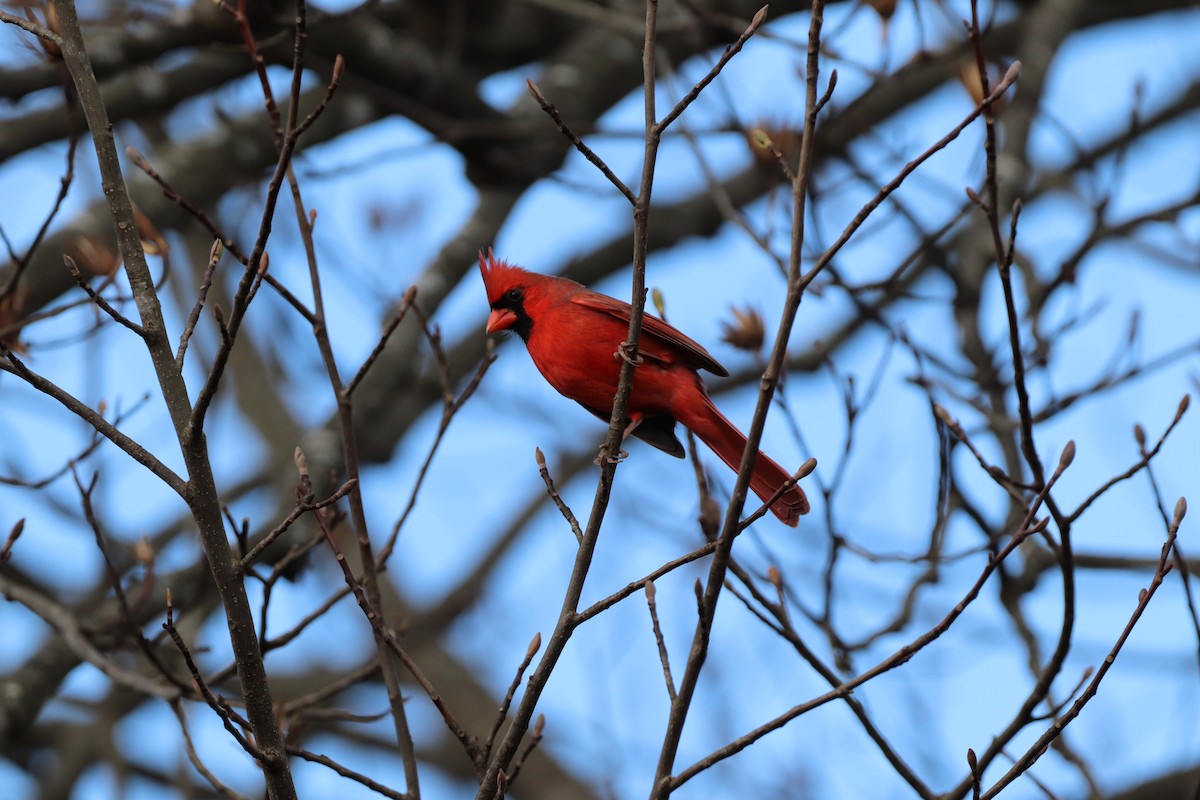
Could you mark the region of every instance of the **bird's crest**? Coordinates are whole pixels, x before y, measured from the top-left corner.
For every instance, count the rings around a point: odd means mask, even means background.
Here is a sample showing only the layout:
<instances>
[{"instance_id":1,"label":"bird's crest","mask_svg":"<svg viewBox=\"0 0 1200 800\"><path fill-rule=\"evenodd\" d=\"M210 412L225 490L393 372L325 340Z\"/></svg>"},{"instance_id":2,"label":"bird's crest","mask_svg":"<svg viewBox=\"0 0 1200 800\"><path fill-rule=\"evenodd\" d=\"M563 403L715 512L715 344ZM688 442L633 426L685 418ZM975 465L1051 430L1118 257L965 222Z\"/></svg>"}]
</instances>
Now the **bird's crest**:
<instances>
[{"instance_id":1,"label":"bird's crest","mask_svg":"<svg viewBox=\"0 0 1200 800\"><path fill-rule=\"evenodd\" d=\"M522 282L523 277L527 275L527 271L495 257L492 248L488 247L486 254L481 250L479 254L479 266L481 275L485 288L489 305L493 304L507 291L514 286Z\"/></svg>"}]
</instances>

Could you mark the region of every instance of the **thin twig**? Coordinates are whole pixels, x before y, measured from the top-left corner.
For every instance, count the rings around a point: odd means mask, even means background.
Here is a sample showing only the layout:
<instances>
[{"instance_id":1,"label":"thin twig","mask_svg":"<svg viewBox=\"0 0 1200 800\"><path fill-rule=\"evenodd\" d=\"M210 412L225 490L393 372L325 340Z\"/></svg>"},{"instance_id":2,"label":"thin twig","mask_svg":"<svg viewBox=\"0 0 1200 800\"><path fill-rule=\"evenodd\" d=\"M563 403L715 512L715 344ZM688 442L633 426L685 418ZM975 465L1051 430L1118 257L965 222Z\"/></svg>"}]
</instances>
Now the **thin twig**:
<instances>
[{"instance_id":1,"label":"thin twig","mask_svg":"<svg viewBox=\"0 0 1200 800\"><path fill-rule=\"evenodd\" d=\"M786 295L782 314L769 359L762 377L755 410L747 436L747 441L706 580L701 590L698 580L699 610L691 646L680 678L677 696L671 704L650 794L651 800L664 800L674 789L672 774L684 727L707 654L720 593L723 588L742 508L745 502L765 423L786 357L787 345L806 285L800 264L804 238L805 200L812 168L816 123L817 88L821 29L823 22L824 2L816 0L811 7L806 72L806 109L800 156L792 189L792 232Z\"/></svg>"},{"instance_id":2,"label":"thin twig","mask_svg":"<svg viewBox=\"0 0 1200 800\"><path fill-rule=\"evenodd\" d=\"M232 14L251 58L255 72L258 77L267 112L275 138L277 148L281 146L284 135L280 114L275 100L266 69L265 61L258 48L255 37L250 25L246 9L246 0L236 0L236 7L225 4L221 7ZM299 3L295 12L302 20L305 7L304 3ZM302 61L298 59L294 62L298 68ZM296 39L300 41L301 37L298 31Z\"/></svg>"},{"instance_id":3,"label":"thin twig","mask_svg":"<svg viewBox=\"0 0 1200 800\"><path fill-rule=\"evenodd\" d=\"M834 689L842 683L841 677L816 654L803 640L793 626L784 601L784 586L782 577L773 566L768 574L768 580L776 587L778 600L773 601L766 597L743 567L735 560L730 560L730 570L747 589L755 600L771 614L770 618L732 587L730 589L743 603L747 609L772 631L793 646L797 653ZM908 764L870 718L864 706L850 693L841 698L854 714L867 734L896 771L914 790L923 800L933 800L936 795Z\"/></svg>"},{"instance_id":4,"label":"thin twig","mask_svg":"<svg viewBox=\"0 0 1200 800\"><path fill-rule=\"evenodd\" d=\"M1179 571L1180 581L1198 645L1196 655L1200 660L1200 614L1192 587L1191 570L1177 539L1173 545L1174 563ZM1158 508L1164 524L1169 526L1170 522L1160 487L1151 466L1147 464L1146 473ZM1135 429L1135 436L1139 449L1143 456L1146 454L1144 432L1139 424Z\"/></svg>"},{"instance_id":5,"label":"thin twig","mask_svg":"<svg viewBox=\"0 0 1200 800\"><path fill-rule=\"evenodd\" d=\"M188 726L185 712L180 701L174 700L169 704L179 723L184 740L186 753L191 764L209 783L218 794L230 800L248 800L243 796L237 793L218 779L215 774L210 771L200 758L195 748Z\"/></svg>"},{"instance_id":6,"label":"thin twig","mask_svg":"<svg viewBox=\"0 0 1200 800\"><path fill-rule=\"evenodd\" d=\"M584 143L565 122L557 108L545 98L535 83L528 78L526 82L529 92L538 103L544 112L555 122L558 129L576 148L586 159L599 169L602 174L628 199L630 203L636 205L637 198L624 182L619 179L602 159Z\"/></svg>"},{"instance_id":7,"label":"thin twig","mask_svg":"<svg viewBox=\"0 0 1200 800\"><path fill-rule=\"evenodd\" d=\"M644 589L645 585L681 567L712 554L716 547L716 541L705 544L688 553L678 557L662 565L644 577L629 584L574 615L573 621L576 626L589 620L637 592Z\"/></svg>"},{"instance_id":8,"label":"thin twig","mask_svg":"<svg viewBox=\"0 0 1200 800\"><path fill-rule=\"evenodd\" d=\"M945 407L935 401L932 405L935 417L940 422L962 443L975 458L980 467L1002 488L1017 502L1023 502L1022 490L1030 490L1034 488L1014 480L997 465L989 464L983 454L978 448L957 419L951 415Z\"/></svg>"},{"instance_id":9,"label":"thin twig","mask_svg":"<svg viewBox=\"0 0 1200 800\"><path fill-rule=\"evenodd\" d=\"M0 22L14 25L30 33L56 45L61 49L63 45L63 40L61 36L40 25L33 21L0 9Z\"/></svg>"},{"instance_id":10,"label":"thin twig","mask_svg":"<svg viewBox=\"0 0 1200 800\"><path fill-rule=\"evenodd\" d=\"M69 83L64 88L66 109L70 134L68 140L65 171L60 181L59 189L50 211L44 219L28 248L23 256L17 258L5 235L5 242L16 265L0 290L0 304L13 297L17 290L18 283L32 261L34 255L44 240L63 205L73 181L74 173L74 161L79 139L75 98Z\"/></svg>"},{"instance_id":11,"label":"thin twig","mask_svg":"<svg viewBox=\"0 0 1200 800\"><path fill-rule=\"evenodd\" d=\"M77 283L89 296L95 304L115 321L133 332L143 339L147 336L144 328L123 315L109 304L107 300L93 289L83 276L74 259L68 255L63 255L65 265L75 279Z\"/></svg>"},{"instance_id":12,"label":"thin twig","mask_svg":"<svg viewBox=\"0 0 1200 800\"><path fill-rule=\"evenodd\" d=\"M1181 496L1176 504L1172 520L1168 528L1166 540L1162 547L1159 562L1149 585L1139 591L1137 604L1132 614L1112 648L1096 669L1094 676L1084 691L1067 712L1055 720L1021 757L1015 760L1013 767L982 795L982 800L989 800L997 795L1014 780L1026 772L1061 734L1068 724L1080 714L1084 707L1096 694L1100 684L1120 653L1125 643L1166 576L1172 570L1171 554L1180 524L1186 513L1186 500Z\"/></svg>"},{"instance_id":13,"label":"thin twig","mask_svg":"<svg viewBox=\"0 0 1200 800\"><path fill-rule=\"evenodd\" d=\"M311 707L327 700L346 690L356 686L373 677L380 669L378 662L373 657L357 668L347 673L341 678L325 684L313 692L291 699L283 704L284 712L288 714L301 713L311 713Z\"/></svg>"},{"instance_id":14,"label":"thin twig","mask_svg":"<svg viewBox=\"0 0 1200 800\"><path fill-rule=\"evenodd\" d=\"M667 691L670 701L675 702L677 695L674 682L671 672L668 653L661 628L657 612L655 598L655 587L653 581L646 581L644 589L652 624L652 628L655 639L664 676Z\"/></svg>"},{"instance_id":15,"label":"thin twig","mask_svg":"<svg viewBox=\"0 0 1200 800\"><path fill-rule=\"evenodd\" d=\"M982 44L978 12L978 0L971 0L971 22L969 26L969 37L974 53L981 91L985 98L981 104L985 126L985 152L987 200L985 211L992 240L1002 286L1009 331L1009 339L1012 355L1013 383L1017 396L1021 435L1021 450L1030 469L1035 487L1040 487L1044 480L1044 469L1033 442L1033 424L1026 381L1024 356L1021 346L1020 330L1011 277L1011 268L1014 252L1011 247L1006 248L1001 236L998 205L1000 201L997 177L997 140L996 121L992 103L999 98L989 91L989 77ZM1021 206L1016 202L1013 209L1011 241L1015 236L1016 219Z\"/></svg>"},{"instance_id":16,"label":"thin twig","mask_svg":"<svg viewBox=\"0 0 1200 800\"><path fill-rule=\"evenodd\" d=\"M1071 513L1066 518L1071 522L1077 520L1087 508L1116 484L1128 479L1147 466L1158 453L1171 433L1181 420L1190 405L1190 395L1184 395L1177 407L1176 413L1172 420L1152 448L1143 454L1142 458L1131 467L1107 481L1094 491Z\"/></svg>"},{"instance_id":17,"label":"thin twig","mask_svg":"<svg viewBox=\"0 0 1200 800\"><path fill-rule=\"evenodd\" d=\"M470 380L457 397L443 396L443 413L437 431L419 471L407 501L387 540L380 549L377 559L378 567L382 569L393 553L398 538L416 504L421 489L437 452L451 423L466 402L475 392L490 367L496 360L492 343L489 339L484 357ZM443 384L444 391L448 391L449 381L449 368L443 356L439 361L439 370L443 371L439 377ZM432 332L426 327L427 336Z\"/></svg>"},{"instance_id":18,"label":"thin twig","mask_svg":"<svg viewBox=\"0 0 1200 800\"><path fill-rule=\"evenodd\" d=\"M764 5L758 11L736 41L728 46L716 63L702 79L696 83L693 87L656 126L659 136L672 123L697 99L699 95L720 73L733 57L739 53L745 44L757 31L766 20L768 6Z\"/></svg>"},{"instance_id":19,"label":"thin twig","mask_svg":"<svg viewBox=\"0 0 1200 800\"><path fill-rule=\"evenodd\" d=\"M339 53L335 58L331 78L327 86L325 95L315 108L296 126L295 135L301 137L308 129L326 110L339 86L345 66L343 56ZM298 93L293 94L293 105L298 97Z\"/></svg>"},{"instance_id":20,"label":"thin twig","mask_svg":"<svg viewBox=\"0 0 1200 800\"><path fill-rule=\"evenodd\" d=\"M159 185L164 195L196 220L240 263L245 266L249 263L249 257L232 238L226 235L208 215L204 210L182 195L160 174L155 170L143 154L132 147L126 147L126 153L138 168ZM311 324L313 320L312 312L284 285L268 273L262 276L264 281L276 291L278 295Z\"/></svg>"},{"instance_id":21,"label":"thin twig","mask_svg":"<svg viewBox=\"0 0 1200 800\"><path fill-rule=\"evenodd\" d=\"M352 491L357 486L357 479L349 479L340 486L332 495L321 501L306 503L299 503L288 515L284 520L261 539L241 560L238 566L242 569L247 569L275 540L289 529L293 523L306 513L318 511L335 504Z\"/></svg>"},{"instance_id":22,"label":"thin twig","mask_svg":"<svg viewBox=\"0 0 1200 800\"><path fill-rule=\"evenodd\" d=\"M510 787L518 776L523 765L529 756L541 741L545 725L545 714L539 714L530 733L529 738L521 752L515 758L511 769L507 775L507 782Z\"/></svg>"},{"instance_id":23,"label":"thin twig","mask_svg":"<svg viewBox=\"0 0 1200 800\"><path fill-rule=\"evenodd\" d=\"M1006 545L989 558L979 576L960 601L933 627L872 668L844 681L826 693L796 706L708 755L660 784L660 790L673 791L701 772L741 751L766 735L805 713L837 699L847 697L854 689L907 662L918 652L940 637L954 624L977 597L985 584L1009 555L1031 536L1042 530L1048 522L1048 517L1034 523L1035 515L1058 478L1070 464L1075 447L1069 445L1056 470L1029 506L1020 524Z\"/></svg>"},{"instance_id":24,"label":"thin twig","mask_svg":"<svg viewBox=\"0 0 1200 800\"><path fill-rule=\"evenodd\" d=\"M372 627L408 791L415 798L420 798L419 777L415 748L407 718L396 663L388 649L383 621L381 617L382 601L378 583L378 569L370 538L361 488L357 486L359 475L358 443L355 431L352 400L346 392L327 329L321 280L313 234L314 215L306 214L296 175L289 165L286 174L305 251L313 297L314 322L313 331L332 393L337 401L337 418L341 440L342 456L348 478L355 481L357 487L348 496L350 515L355 533L362 573L361 582L354 578L330 532L324 513L316 510L314 517L336 554L351 588L358 587L354 594ZM297 462L301 475L301 492L311 492L311 484L298 447Z\"/></svg>"},{"instance_id":25,"label":"thin twig","mask_svg":"<svg viewBox=\"0 0 1200 800\"><path fill-rule=\"evenodd\" d=\"M51 397L93 427L97 433L110 441L132 458L140 463L180 496L187 496L187 485L184 480L138 443L122 432L100 414L52 382L29 369L19 357L0 342L0 370L17 375L34 388Z\"/></svg>"},{"instance_id":26,"label":"thin twig","mask_svg":"<svg viewBox=\"0 0 1200 800\"><path fill-rule=\"evenodd\" d=\"M162 661L137 622L123 587L120 574L116 568L110 555L104 534L96 515L91 500L92 494L97 484L98 474L94 474L86 488L72 464L71 473L80 496L80 500L85 519L92 531L97 545L105 564L113 590L126 625L142 653L161 675L183 692L189 691L190 687L176 676Z\"/></svg>"},{"instance_id":27,"label":"thin twig","mask_svg":"<svg viewBox=\"0 0 1200 800\"><path fill-rule=\"evenodd\" d=\"M545 484L547 493L569 525L576 538L578 543L582 544L583 534L577 519L567 504L562 500L551 476L543 453L540 448L535 448L535 458L541 478Z\"/></svg>"},{"instance_id":28,"label":"thin twig","mask_svg":"<svg viewBox=\"0 0 1200 800\"><path fill-rule=\"evenodd\" d=\"M74 0L55 0L64 63L70 71L91 135L119 250L145 335L144 339L188 475L186 485L163 466L154 471L187 501L206 554L207 565L222 602L249 721L266 787L273 800L293 800L296 794L253 621L244 583L233 573L235 560L224 530L219 495L208 454L203 421L232 343L223 344L197 406L191 404L189 389L175 362L160 301L146 258L135 213L116 148L114 130L88 55ZM265 230L259 246L264 246L275 204L268 195ZM72 398L62 401L83 417L83 404ZM242 294L235 296L234 323L240 323L243 310L236 303ZM251 259L256 271L261 249ZM292 152L285 147L284 161Z\"/></svg>"},{"instance_id":29,"label":"thin twig","mask_svg":"<svg viewBox=\"0 0 1200 800\"><path fill-rule=\"evenodd\" d=\"M79 612L75 609L61 605L32 587L20 583L4 574L0 574L0 596L18 603L42 619L56 634L58 638L77 658L92 665L118 685L137 693L168 700L180 697L180 690L164 682L125 667L113 660L94 645L81 624Z\"/></svg>"},{"instance_id":30,"label":"thin twig","mask_svg":"<svg viewBox=\"0 0 1200 800\"><path fill-rule=\"evenodd\" d=\"M208 262L202 278L201 285L194 304L181 335L175 358L176 366L182 370L187 349L203 308L217 266L224 250L220 239L215 239L211 248Z\"/></svg>"},{"instance_id":31,"label":"thin twig","mask_svg":"<svg viewBox=\"0 0 1200 800\"><path fill-rule=\"evenodd\" d=\"M382 620L369 599L362 584L354 575L346 561L345 555L338 546L321 513L317 512L315 517L329 546L334 553L336 562L341 569L344 579L371 626L376 638L395 654L425 692L442 716L448 728L462 744L469 758L475 763L478 758L479 745L450 711L441 695L407 653L393 632L384 627ZM411 782L409 792L413 794Z\"/></svg>"},{"instance_id":32,"label":"thin twig","mask_svg":"<svg viewBox=\"0 0 1200 800\"><path fill-rule=\"evenodd\" d=\"M381 354L392 334L403 320L407 312L414 302L417 294L417 287L413 284L404 294L399 307L388 323L372 351L361 365L356 373L346 386L344 392L347 397L351 397L357 387Z\"/></svg>"},{"instance_id":33,"label":"thin twig","mask_svg":"<svg viewBox=\"0 0 1200 800\"><path fill-rule=\"evenodd\" d=\"M486 765L489 758L497 735L508 713L517 690L524 675L541 645L541 634L537 633L533 638L522 661L517 668L515 676L508 689L482 747L481 754L483 759L477 765L477 769Z\"/></svg>"},{"instance_id":34,"label":"thin twig","mask_svg":"<svg viewBox=\"0 0 1200 800\"><path fill-rule=\"evenodd\" d=\"M1017 61L1012 64L995 90L982 101L948 133L904 166L891 181L881 188L873 198L864 205L839 236L822 254L804 276L802 283L806 286L825 268L876 208L880 205L922 164L953 141L977 118L983 113L986 107L1004 94L1018 78L1021 64Z\"/></svg>"},{"instance_id":35,"label":"thin twig","mask_svg":"<svg viewBox=\"0 0 1200 800\"><path fill-rule=\"evenodd\" d=\"M739 521L738 526L739 530L744 530L767 513L775 502L800 481L812 473L817 465L817 458L810 457L785 482L778 487L773 494L752 513Z\"/></svg>"},{"instance_id":36,"label":"thin twig","mask_svg":"<svg viewBox=\"0 0 1200 800\"><path fill-rule=\"evenodd\" d=\"M298 746L289 744L286 748L287 754L327 767L342 777L354 781L376 793L393 800L412 800L412 795L394 790L362 774L352 770L326 756L312 752Z\"/></svg>"},{"instance_id":37,"label":"thin twig","mask_svg":"<svg viewBox=\"0 0 1200 800\"><path fill-rule=\"evenodd\" d=\"M264 652L283 647L299 635L313 623L324 617L329 610L338 602L352 593L348 586L341 586L311 612L300 620L289 630L263 643Z\"/></svg>"},{"instance_id":38,"label":"thin twig","mask_svg":"<svg viewBox=\"0 0 1200 800\"><path fill-rule=\"evenodd\" d=\"M231 718L229 706L213 692L196 665L191 653L174 623L174 611L170 591L168 590L166 608L166 620L162 626L180 653L192 677L196 690L221 720L226 730L243 749L256 760L262 762L263 753L243 735Z\"/></svg>"},{"instance_id":39,"label":"thin twig","mask_svg":"<svg viewBox=\"0 0 1200 800\"><path fill-rule=\"evenodd\" d=\"M12 549L23 531L25 523L25 518L20 518L14 524L2 547L0 547L0 565L2 565L10 560L12 555Z\"/></svg>"}]
</instances>

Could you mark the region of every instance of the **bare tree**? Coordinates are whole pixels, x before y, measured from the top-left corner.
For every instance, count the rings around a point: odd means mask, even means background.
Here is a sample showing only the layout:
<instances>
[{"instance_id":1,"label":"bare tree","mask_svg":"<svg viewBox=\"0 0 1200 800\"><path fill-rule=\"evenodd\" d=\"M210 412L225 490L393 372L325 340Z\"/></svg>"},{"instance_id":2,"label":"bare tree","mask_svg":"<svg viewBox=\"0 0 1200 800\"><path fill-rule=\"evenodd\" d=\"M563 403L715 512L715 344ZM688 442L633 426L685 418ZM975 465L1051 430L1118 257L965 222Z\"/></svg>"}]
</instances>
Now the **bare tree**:
<instances>
[{"instance_id":1,"label":"bare tree","mask_svg":"<svg viewBox=\"0 0 1200 800\"><path fill-rule=\"evenodd\" d=\"M1199 21L1187 2L815 3L371 2L334 11L300 2L98 3L55 2L0 12L10 42L0 78L9 105L0 123L6 265L0 268L1 588L7 653L0 662L0 749L17 796L64 797L81 790L190 796L580 797L668 796L1198 797L1195 736L1200 637L1182 494L1194 472L1187 392L1195 382L1196 157L1197 69L1168 58L1121 61ZM607 434L542 386L518 348L487 341L474 255L495 243L498 253L626 296L633 308ZM723 335L732 376L712 388L750 438L736 478L713 472L689 436L689 468L633 446L629 459L595 457L620 451L645 313ZM793 456L815 509L795 534L777 526L746 490L758 446ZM1088 47L1123 62L1086 74L1104 97L1094 119L1064 117Z\"/></svg>"}]
</instances>

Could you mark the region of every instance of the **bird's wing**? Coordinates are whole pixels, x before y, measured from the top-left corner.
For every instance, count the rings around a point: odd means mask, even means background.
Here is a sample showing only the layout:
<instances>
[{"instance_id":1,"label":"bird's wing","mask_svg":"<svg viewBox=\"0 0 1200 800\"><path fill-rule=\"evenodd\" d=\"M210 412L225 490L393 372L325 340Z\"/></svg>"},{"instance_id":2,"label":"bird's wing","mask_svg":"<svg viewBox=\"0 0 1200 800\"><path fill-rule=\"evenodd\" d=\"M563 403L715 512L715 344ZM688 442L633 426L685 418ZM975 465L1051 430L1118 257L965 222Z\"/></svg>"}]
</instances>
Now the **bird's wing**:
<instances>
[{"instance_id":1,"label":"bird's wing","mask_svg":"<svg viewBox=\"0 0 1200 800\"><path fill-rule=\"evenodd\" d=\"M666 322L650 314L645 314L643 318L642 336L682 354L690 366L703 369L725 378L729 373L705 348ZM628 303L597 293L588 291L575 294L570 300L575 303L590 309L602 312L627 323L631 315L631 307Z\"/></svg>"}]
</instances>

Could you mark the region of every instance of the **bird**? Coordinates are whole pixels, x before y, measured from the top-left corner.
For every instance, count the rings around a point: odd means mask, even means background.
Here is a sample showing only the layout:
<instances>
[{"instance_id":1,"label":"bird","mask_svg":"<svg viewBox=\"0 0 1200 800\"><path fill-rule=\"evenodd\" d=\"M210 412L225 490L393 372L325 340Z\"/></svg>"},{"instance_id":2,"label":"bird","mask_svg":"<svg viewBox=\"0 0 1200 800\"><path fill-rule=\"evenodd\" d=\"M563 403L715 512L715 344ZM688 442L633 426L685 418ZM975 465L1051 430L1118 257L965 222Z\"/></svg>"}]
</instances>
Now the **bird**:
<instances>
[{"instance_id":1,"label":"bird","mask_svg":"<svg viewBox=\"0 0 1200 800\"><path fill-rule=\"evenodd\" d=\"M490 310L486 325L487 334L513 331L523 340L534 365L553 388L606 422L611 417L632 309L628 303L591 290L570 279L533 272L495 257L491 249L479 255L479 266ZM674 431L677 422L695 434L730 468L737 472L747 441L744 434L717 409L710 398L699 369L725 378L729 372L702 346L659 317L645 313L636 355L631 357L636 365L628 401L625 437L631 435L675 457L683 458L685 451ZM751 476L750 489L766 504L792 477L789 472L760 451ZM772 513L788 526L796 527L800 517L811 509L803 489L793 483L769 506Z\"/></svg>"}]
</instances>

